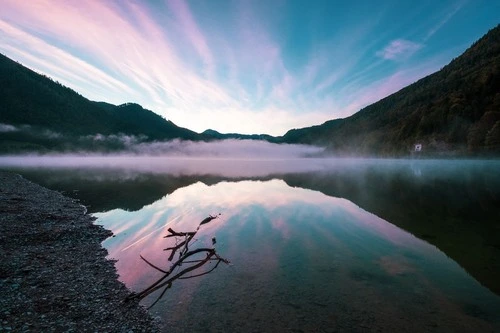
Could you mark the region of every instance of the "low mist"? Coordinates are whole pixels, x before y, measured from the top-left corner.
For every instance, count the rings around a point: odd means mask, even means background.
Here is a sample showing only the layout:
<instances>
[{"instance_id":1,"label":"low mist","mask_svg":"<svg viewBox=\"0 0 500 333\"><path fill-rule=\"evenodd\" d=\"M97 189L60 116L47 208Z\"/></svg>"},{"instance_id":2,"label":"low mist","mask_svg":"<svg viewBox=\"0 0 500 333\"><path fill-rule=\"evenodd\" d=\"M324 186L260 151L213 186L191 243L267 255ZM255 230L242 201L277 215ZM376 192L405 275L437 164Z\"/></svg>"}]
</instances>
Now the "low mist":
<instances>
[{"instance_id":1,"label":"low mist","mask_svg":"<svg viewBox=\"0 0 500 333\"><path fill-rule=\"evenodd\" d=\"M208 142L199 142L175 140L166 142L159 142L132 144L128 146L128 150L135 154L141 155L187 157L194 157L199 158L203 157L218 158L269 159L292 158L308 157L318 155L325 149L315 146L288 144L279 144L271 143L266 141L229 139L227 140Z\"/></svg>"},{"instance_id":2,"label":"low mist","mask_svg":"<svg viewBox=\"0 0 500 333\"><path fill-rule=\"evenodd\" d=\"M167 142L144 143L135 137L121 136L101 136L91 138L91 140L119 140L127 145L126 151L118 153L102 153L80 152L45 154L8 155L0 156L0 168L9 169L29 168L34 169L44 168L61 169L105 169L120 174L149 173L179 175L212 175L232 178L273 176L294 173L331 171L364 174L369 170L385 171L379 176L399 170L405 169L416 177L440 177L444 175L460 174L462 169L467 166L476 169L486 168L488 170L497 166L498 162L493 161L435 160L419 160L324 157L324 149L316 146L285 144L276 144L263 141L233 139L210 142L198 142L175 140Z\"/></svg>"},{"instance_id":3,"label":"low mist","mask_svg":"<svg viewBox=\"0 0 500 333\"><path fill-rule=\"evenodd\" d=\"M276 144L263 141L245 140L226 140L211 142L198 142L175 140L167 142L139 143L133 138L120 138L123 142L127 141L127 148L126 152L104 154L86 152L62 154L36 154L0 156L0 167L45 168L93 168L122 169L146 172L178 174L207 174L222 175L230 177L243 177L260 176L278 173L313 171L319 167L313 161L317 159L307 157L317 156L323 152L323 148L313 146L285 144ZM95 139L109 140L108 137Z\"/></svg>"}]
</instances>

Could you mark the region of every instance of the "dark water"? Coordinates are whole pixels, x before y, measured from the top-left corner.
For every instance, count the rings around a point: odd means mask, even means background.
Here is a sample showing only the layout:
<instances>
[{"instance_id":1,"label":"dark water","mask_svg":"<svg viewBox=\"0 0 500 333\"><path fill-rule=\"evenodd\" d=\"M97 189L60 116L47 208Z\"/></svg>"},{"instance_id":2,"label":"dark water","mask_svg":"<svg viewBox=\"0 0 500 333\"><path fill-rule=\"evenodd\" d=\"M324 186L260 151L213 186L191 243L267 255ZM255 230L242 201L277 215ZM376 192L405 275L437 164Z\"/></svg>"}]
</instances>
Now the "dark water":
<instances>
[{"instance_id":1,"label":"dark water","mask_svg":"<svg viewBox=\"0 0 500 333\"><path fill-rule=\"evenodd\" d=\"M217 237L216 252L232 261L230 265L222 265L210 274L194 279L176 281L150 312L164 320L166 332L185 331L252 331L333 332L337 331L480 332L500 332L500 162L490 161L312 160L290 161L200 161L163 168L151 167L134 168L130 165L76 168L58 164L56 168L34 164L30 167L8 167L41 184L78 198L99 218L96 222L115 232L115 236L104 242L110 257L119 260L116 264L121 279L133 290L139 291L162 275L139 259L140 254L156 265L166 269L170 266L164 248L172 245L172 241L163 237L169 227L177 231L192 231L207 215L221 213L219 218L202 227L196 237L195 247L211 246L212 237ZM144 300L145 305L151 304L157 294Z\"/></svg>"}]
</instances>

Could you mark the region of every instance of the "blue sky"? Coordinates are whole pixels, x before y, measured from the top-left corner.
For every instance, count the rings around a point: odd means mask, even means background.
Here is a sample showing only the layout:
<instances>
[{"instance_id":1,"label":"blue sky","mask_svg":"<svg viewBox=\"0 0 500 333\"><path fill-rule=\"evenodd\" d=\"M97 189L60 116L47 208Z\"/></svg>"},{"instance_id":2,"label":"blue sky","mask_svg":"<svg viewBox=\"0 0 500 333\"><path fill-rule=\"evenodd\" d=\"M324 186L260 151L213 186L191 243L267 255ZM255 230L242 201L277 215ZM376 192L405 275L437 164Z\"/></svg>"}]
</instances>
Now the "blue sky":
<instances>
[{"instance_id":1,"label":"blue sky","mask_svg":"<svg viewBox=\"0 0 500 333\"><path fill-rule=\"evenodd\" d=\"M68 86L90 99L113 103L136 102L181 126L200 132L209 128L224 132L283 134L289 129L315 125L330 119L346 117L362 108L443 67L500 22L500 0L422 1L286 1L282 0L226 1L124 1L0 0L0 52L11 58Z\"/></svg>"}]
</instances>

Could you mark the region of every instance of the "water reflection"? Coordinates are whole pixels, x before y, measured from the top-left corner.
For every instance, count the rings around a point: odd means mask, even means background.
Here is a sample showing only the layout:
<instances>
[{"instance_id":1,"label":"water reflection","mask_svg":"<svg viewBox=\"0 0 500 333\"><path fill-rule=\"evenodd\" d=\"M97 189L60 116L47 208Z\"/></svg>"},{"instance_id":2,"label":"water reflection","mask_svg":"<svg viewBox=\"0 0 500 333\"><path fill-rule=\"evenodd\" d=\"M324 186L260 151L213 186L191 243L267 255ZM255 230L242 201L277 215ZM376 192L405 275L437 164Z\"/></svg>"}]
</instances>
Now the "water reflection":
<instances>
[{"instance_id":1,"label":"water reflection","mask_svg":"<svg viewBox=\"0 0 500 333\"><path fill-rule=\"evenodd\" d=\"M500 218L500 163L496 161L413 161L405 164L372 164L357 169L335 169L302 175L298 174L287 174L282 177L289 185L317 190L330 196L343 197L384 219L435 245L467 270L476 278L493 291L500 295L500 230L498 222Z\"/></svg>"},{"instance_id":2,"label":"water reflection","mask_svg":"<svg viewBox=\"0 0 500 333\"><path fill-rule=\"evenodd\" d=\"M481 287L447 256L451 258L489 289L500 295L500 161L363 160L305 159L272 161L244 160L231 161L175 160L157 159L141 161L135 158L116 165L110 160L85 160L86 168L77 168L68 161L60 160L54 165L43 159L46 167L40 168L40 160L16 166L8 164L8 168L40 184L78 198L94 212L98 212L117 235L112 239L115 258L135 252L117 263L122 278L136 290L158 276L139 260L138 252L165 261L161 249L168 246L161 238L170 224L188 228L210 214L223 213L223 219L197 241L201 244L216 234L221 254L238 264L229 269L225 267L200 281L186 281L182 288L173 289L163 309L155 310L176 330L261 331L286 328L308 331L326 331L325 327L340 331L399 330L414 331L498 331L498 297ZM394 226L399 227L424 240L420 241Z\"/></svg>"},{"instance_id":3,"label":"water reflection","mask_svg":"<svg viewBox=\"0 0 500 333\"><path fill-rule=\"evenodd\" d=\"M128 159L124 156L116 161L113 157L77 160L71 157L43 158L28 161L23 157L21 166L14 167L16 161L0 157L0 164L8 161L9 169L20 173L31 180L79 199L88 207L90 212L101 212L119 208L132 211L138 210L183 187L201 182L209 186L223 181L283 179L290 186L318 191L332 197L345 198L364 209L436 246L456 261L484 285L500 295L500 227L500 161L452 160L388 160L366 159L320 159L254 160L242 159L231 161L224 159L217 160L152 158L143 157L142 163L138 156ZM87 166L78 168L72 167L77 164Z\"/></svg>"},{"instance_id":4,"label":"water reflection","mask_svg":"<svg viewBox=\"0 0 500 333\"><path fill-rule=\"evenodd\" d=\"M156 263L166 262L166 255L163 251L168 245L163 237L168 227L178 230L192 230L206 216L220 212L222 216L202 229L197 237L199 246L210 243L213 236L217 237L218 252L235 264L231 267L221 267L217 271L198 280L178 284L153 310L165 320L167 331L280 331L284 330L323 331L329 330L352 331L488 331L499 330L500 298L481 286L458 265L434 247L344 199L328 196L316 191L290 187L284 180L273 179L266 181L221 182L209 186L200 182L182 188L134 212L119 209L97 214L98 221L117 235L104 243L111 257L118 259L117 266L121 279L133 289L140 290L159 274L140 261L139 253Z\"/></svg>"}]
</instances>

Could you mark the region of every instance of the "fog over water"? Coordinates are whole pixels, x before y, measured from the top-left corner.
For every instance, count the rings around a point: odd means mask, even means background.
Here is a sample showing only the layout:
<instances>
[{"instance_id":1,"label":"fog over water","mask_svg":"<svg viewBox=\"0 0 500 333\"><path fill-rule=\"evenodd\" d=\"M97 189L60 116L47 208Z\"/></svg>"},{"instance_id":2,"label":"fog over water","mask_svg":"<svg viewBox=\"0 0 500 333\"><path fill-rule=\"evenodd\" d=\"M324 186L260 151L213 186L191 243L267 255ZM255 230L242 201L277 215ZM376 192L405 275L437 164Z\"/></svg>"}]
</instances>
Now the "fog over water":
<instances>
[{"instance_id":1,"label":"fog over water","mask_svg":"<svg viewBox=\"0 0 500 333\"><path fill-rule=\"evenodd\" d=\"M100 169L125 170L129 172L148 172L157 174L186 175L207 174L233 178L242 177L259 177L280 174L324 171L334 169L352 171L370 167L375 167L389 170L403 166L410 169L417 175L423 171L433 169L426 176L438 175L444 171L459 170L465 165L478 164L485 165L494 164L496 161L450 160L417 160L358 158L346 158L322 157L325 148L307 145L278 144L262 141L233 139L211 142L198 142L175 140L167 142L137 143L131 139L126 152L105 154L84 152L41 154L8 155L0 156L0 168L14 168L18 167L34 169L39 168L72 169Z\"/></svg>"},{"instance_id":2,"label":"fog over water","mask_svg":"<svg viewBox=\"0 0 500 333\"><path fill-rule=\"evenodd\" d=\"M198 142L174 140L167 142L160 142L133 144L129 145L127 152L106 154L88 153L48 154L42 155L20 155L0 156L0 166L7 167L17 167L38 168L42 167L63 168L104 168L123 169L147 172L191 175L189 174L212 174L233 177L260 176L274 173L312 171L322 167L326 160L307 158L323 153L323 148L305 145L277 144L262 141L244 140L226 140L214 142Z\"/></svg>"}]
</instances>

